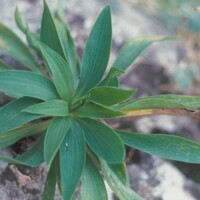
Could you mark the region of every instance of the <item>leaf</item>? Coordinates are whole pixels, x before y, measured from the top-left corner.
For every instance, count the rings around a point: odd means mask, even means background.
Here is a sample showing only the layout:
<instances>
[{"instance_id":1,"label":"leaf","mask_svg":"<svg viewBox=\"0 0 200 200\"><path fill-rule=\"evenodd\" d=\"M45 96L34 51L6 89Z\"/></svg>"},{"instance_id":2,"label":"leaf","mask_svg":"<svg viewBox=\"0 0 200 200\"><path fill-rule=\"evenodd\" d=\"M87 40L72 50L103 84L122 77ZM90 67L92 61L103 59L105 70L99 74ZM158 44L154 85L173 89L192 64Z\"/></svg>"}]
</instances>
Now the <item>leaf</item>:
<instances>
[{"instance_id":1,"label":"leaf","mask_svg":"<svg viewBox=\"0 0 200 200\"><path fill-rule=\"evenodd\" d=\"M30 124L23 126L11 131L1 134L0 135L0 148L4 148L13 144L17 141L25 137L28 137L45 131L47 128L49 124L49 121L46 121L35 124Z\"/></svg>"},{"instance_id":2,"label":"leaf","mask_svg":"<svg viewBox=\"0 0 200 200\"><path fill-rule=\"evenodd\" d=\"M107 164L108 166L112 171L120 180L124 185L129 186L129 180L128 173L127 171L125 162L117 164Z\"/></svg>"},{"instance_id":3,"label":"leaf","mask_svg":"<svg viewBox=\"0 0 200 200\"><path fill-rule=\"evenodd\" d=\"M22 17L21 13L18 7L16 7L15 12L15 21L18 27L22 32L26 34L27 30L28 30L28 26Z\"/></svg>"},{"instance_id":4,"label":"leaf","mask_svg":"<svg viewBox=\"0 0 200 200\"><path fill-rule=\"evenodd\" d=\"M172 37L158 36L154 37L156 36L149 37L145 36L146 37L139 37L132 40L125 44L120 51L109 72L105 79L102 81L101 85L108 85L106 86L112 85L116 86L117 81L119 76L126 71L126 70L136 59L146 48L154 42L161 41L172 40L176 39Z\"/></svg>"},{"instance_id":5,"label":"leaf","mask_svg":"<svg viewBox=\"0 0 200 200\"><path fill-rule=\"evenodd\" d=\"M0 59L0 71L3 70L9 70L10 68L10 66L4 62L4 61Z\"/></svg>"},{"instance_id":6,"label":"leaf","mask_svg":"<svg viewBox=\"0 0 200 200\"><path fill-rule=\"evenodd\" d=\"M83 133L83 131L80 127L76 122L72 121L71 128L69 132L67 134L61 146L59 151L60 159L60 165L62 193L63 199L66 200L70 199L72 196L78 183L84 167L86 149L85 145L85 141Z\"/></svg>"},{"instance_id":7,"label":"leaf","mask_svg":"<svg viewBox=\"0 0 200 200\"><path fill-rule=\"evenodd\" d=\"M20 11L17 6L15 13L15 20L18 27L25 35L26 33L26 38L29 45L29 46L38 51L39 49L39 38L36 37L36 34L32 33L29 27L22 16L21 12Z\"/></svg>"},{"instance_id":8,"label":"leaf","mask_svg":"<svg viewBox=\"0 0 200 200\"><path fill-rule=\"evenodd\" d=\"M4 92L9 94L9 96L20 97L29 96L27 97L32 97L44 100L47 100L58 99L59 97L55 88L51 81L43 76L32 72L16 70L10 70L8 71L0 71L0 91Z\"/></svg>"},{"instance_id":9,"label":"leaf","mask_svg":"<svg viewBox=\"0 0 200 200\"><path fill-rule=\"evenodd\" d=\"M113 172L107 163L101 159L100 161L101 165L102 172L107 182L113 191L117 196L120 200L142 200L143 198L141 197L127 186L123 183L119 177Z\"/></svg>"},{"instance_id":10,"label":"leaf","mask_svg":"<svg viewBox=\"0 0 200 200\"><path fill-rule=\"evenodd\" d=\"M41 29L41 35L40 33L41 38L41 42L45 44L62 56L64 59L65 57L61 44L59 36L57 31L56 28L53 17L45 0L44 1L44 9L42 18Z\"/></svg>"},{"instance_id":11,"label":"leaf","mask_svg":"<svg viewBox=\"0 0 200 200\"><path fill-rule=\"evenodd\" d=\"M136 59L146 48L154 42L161 41L172 40L176 39L172 37L159 36L145 37L147 36L143 37L136 38L125 44L120 51L117 57L112 66L122 71L125 71Z\"/></svg>"},{"instance_id":12,"label":"leaf","mask_svg":"<svg viewBox=\"0 0 200 200\"><path fill-rule=\"evenodd\" d=\"M35 143L32 148L21 155L15 158L4 157L0 156L0 160L10 163L18 164L23 165L29 166L32 167L36 167L43 163L44 162L43 153L43 147L44 139L43 134Z\"/></svg>"},{"instance_id":13,"label":"leaf","mask_svg":"<svg viewBox=\"0 0 200 200\"><path fill-rule=\"evenodd\" d=\"M113 109L111 109L106 106L90 101L88 102L73 112L74 113L82 117L100 118L111 118L120 117L124 115L123 113Z\"/></svg>"},{"instance_id":14,"label":"leaf","mask_svg":"<svg viewBox=\"0 0 200 200\"><path fill-rule=\"evenodd\" d=\"M102 178L98 170L91 159L90 159L88 155L87 157L84 170L82 176L82 182L81 187L82 185L81 198L83 200L106 200L108 199L107 194L107 192Z\"/></svg>"},{"instance_id":15,"label":"leaf","mask_svg":"<svg viewBox=\"0 0 200 200\"><path fill-rule=\"evenodd\" d=\"M36 62L34 57L33 56L29 51L29 50L19 38L19 37L14 34L11 30L2 24L0 22L0 49L1 49L15 59L21 63L25 66L34 71L38 73L41 73L40 68Z\"/></svg>"},{"instance_id":16,"label":"leaf","mask_svg":"<svg viewBox=\"0 0 200 200\"><path fill-rule=\"evenodd\" d=\"M28 41L29 46L35 50L39 53L40 51L39 44L40 46L40 41L39 34L35 33L33 33L28 29L26 33L27 43Z\"/></svg>"},{"instance_id":17,"label":"leaf","mask_svg":"<svg viewBox=\"0 0 200 200\"><path fill-rule=\"evenodd\" d=\"M118 109L122 111L131 110L141 109L154 108L163 108L163 109L167 108L188 109L200 108L200 97L198 96L191 96L173 95L159 95L155 96L152 96L139 99L136 100L132 102L128 102L127 104L115 107Z\"/></svg>"},{"instance_id":18,"label":"leaf","mask_svg":"<svg viewBox=\"0 0 200 200\"><path fill-rule=\"evenodd\" d=\"M43 44L40 45L41 52L46 61L49 68L52 73L54 82L57 90L59 94L62 99L68 101L68 102L72 99L74 91L73 78L70 68L67 62L57 53L51 49L47 46Z\"/></svg>"},{"instance_id":19,"label":"leaf","mask_svg":"<svg viewBox=\"0 0 200 200\"><path fill-rule=\"evenodd\" d=\"M65 52L65 56L69 64L71 71L73 75L73 79L75 80L75 85L77 86L79 79L80 68L75 46L73 39L67 26L64 22L63 20L58 17L57 17L55 21L56 27L58 31L60 39L61 44L64 52Z\"/></svg>"},{"instance_id":20,"label":"leaf","mask_svg":"<svg viewBox=\"0 0 200 200\"><path fill-rule=\"evenodd\" d=\"M97 85L102 78L107 66L110 52L111 44L112 31L111 24L111 18L110 7L108 6L103 9L103 10L99 16L94 26L93 27L88 39L87 42L83 55L82 63L81 68L81 73L80 82L77 91L77 95L78 97L86 93L92 88Z\"/></svg>"},{"instance_id":21,"label":"leaf","mask_svg":"<svg viewBox=\"0 0 200 200\"><path fill-rule=\"evenodd\" d=\"M118 76L119 76L124 72L114 67L112 67L104 79L100 82L99 86L109 86L118 87L119 83Z\"/></svg>"},{"instance_id":22,"label":"leaf","mask_svg":"<svg viewBox=\"0 0 200 200\"><path fill-rule=\"evenodd\" d=\"M45 186L43 191L42 200L54 200L54 196L56 187L56 174L55 172L57 163L55 162L58 160L54 159L54 161L52 163L49 171L45 182Z\"/></svg>"},{"instance_id":23,"label":"leaf","mask_svg":"<svg viewBox=\"0 0 200 200\"><path fill-rule=\"evenodd\" d=\"M147 153L152 154L168 159L174 160L191 163L200 163L200 144L187 139L171 135L158 134L152 135L147 135L136 133L131 133L123 131L118 130L115 132L117 132L124 142L127 145L134 148L138 149Z\"/></svg>"},{"instance_id":24,"label":"leaf","mask_svg":"<svg viewBox=\"0 0 200 200\"><path fill-rule=\"evenodd\" d=\"M184 108L188 109L192 108L190 109L200 108L200 96L187 96L183 95L169 94L164 94L166 95L161 95L151 96L151 98L162 99L167 101L172 104L170 105L171 107L173 102L174 103L181 104Z\"/></svg>"},{"instance_id":25,"label":"leaf","mask_svg":"<svg viewBox=\"0 0 200 200\"><path fill-rule=\"evenodd\" d=\"M110 80L110 82L106 85L109 86L118 87L119 85L119 81L117 77L114 77L114 78Z\"/></svg>"},{"instance_id":26,"label":"leaf","mask_svg":"<svg viewBox=\"0 0 200 200\"><path fill-rule=\"evenodd\" d=\"M35 114L37 114L49 116L58 116L62 117L64 116L68 116L69 112L68 111L68 106L67 102L66 102L62 100L51 100L49 101L48 101L36 104L28 107L23 110L23 112Z\"/></svg>"},{"instance_id":27,"label":"leaf","mask_svg":"<svg viewBox=\"0 0 200 200\"><path fill-rule=\"evenodd\" d=\"M61 145L66 135L69 130L71 124L69 118L65 118L67 117L63 118L55 118L50 125L45 135L44 148L44 152L45 162L46 162L49 167L51 163Z\"/></svg>"},{"instance_id":28,"label":"leaf","mask_svg":"<svg viewBox=\"0 0 200 200\"><path fill-rule=\"evenodd\" d=\"M91 90L90 93L90 100L104 105L109 106L122 102L127 100L133 95L136 93L136 90L132 89L133 90L123 89L114 87L104 86L100 86L102 87L97 87Z\"/></svg>"},{"instance_id":29,"label":"leaf","mask_svg":"<svg viewBox=\"0 0 200 200\"><path fill-rule=\"evenodd\" d=\"M31 105L32 105L36 104L40 102L40 100L31 98L23 97L25 98L18 99L7 104L1 108L0 109L0 120L1 124L0 129L0 134L4 134L8 131L12 130L24 124L34 120L42 116L38 115L26 113L21 112L22 110Z\"/></svg>"},{"instance_id":30,"label":"leaf","mask_svg":"<svg viewBox=\"0 0 200 200\"><path fill-rule=\"evenodd\" d=\"M57 16L62 20L64 21L65 19L65 14L66 4L65 0L58 0L57 6L56 15Z\"/></svg>"},{"instance_id":31,"label":"leaf","mask_svg":"<svg viewBox=\"0 0 200 200\"><path fill-rule=\"evenodd\" d=\"M60 167L60 163L59 152L58 152L55 157L54 159L56 159L56 164L55 169L56 177L57 185L61 195L62 195L61 179Z\"/></svg>"},{"instance_id":32,"label":"leaf","mask_svg":"<svg viewBox=\"0 0 200 200\"><path fill-rule=\"evenodd\" d=\"M96 154L105 160L110 163L121 163L124 159L125 155L125 151L124 146L121 140L115 132L109 127L98 121L92 119L86 118L84 119L79 119L79 122L81 126L84 130L86 140L88 144L95 154Z\"/></svg>"}]
</instances>

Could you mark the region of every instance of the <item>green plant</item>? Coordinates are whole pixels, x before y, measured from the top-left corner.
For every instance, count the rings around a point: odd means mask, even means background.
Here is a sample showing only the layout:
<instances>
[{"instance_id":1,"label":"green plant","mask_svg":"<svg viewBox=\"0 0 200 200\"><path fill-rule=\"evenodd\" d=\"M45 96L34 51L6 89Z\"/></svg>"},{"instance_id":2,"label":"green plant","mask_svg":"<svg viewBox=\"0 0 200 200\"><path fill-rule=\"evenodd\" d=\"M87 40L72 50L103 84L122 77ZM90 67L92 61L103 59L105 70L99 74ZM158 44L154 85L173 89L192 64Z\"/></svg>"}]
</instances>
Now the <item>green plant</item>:
<instances>
[{"instance_id":1,"label":"green plant","mask_svg":"<svg viewBox=\"0 0 200 200\"><path fill-rule=\"evenodd\" d=\"M0 63L0 91L15 99L0 109L0 147L4 148L13 144L22 138L38 134L37 140L31 149L16 158L0 157L0 159L7 162L36 167L45 161L49 170L43 194L43 200L49 200L54 199L55 187L57 183L63 199L68 200L74 198L74 192L77 185L81 181L81 199L85 200L96 199L102 200L107 199L107 193L104 184L104 178L115 194L122 200L143 199L129 188L127 173L124 162L125 154L125 145L169 159L192 163L200 163L200 144L183 138L170 135L145 135L138 133L131 133L111 128L102 119L107 118L115 118L133 116L160 114L185 114L190 113L190 109L200 108L200 97L175 95L160 95L137 99L129 99L136 93L136 89L123 89L119 87L118 78L132 63L151 42L172 39L165 37L145 37L134 39L123 46L108 74L106 70L111 46L111 16L109 6L105 7L99 16L88 38L82 59L81 65L76 54L74 43L67 26L63 22L61 14L52 16L45 1L40 35L32 33L20 14L19 10L16 10L16 21L20 29L25 33L29 45L32 51L8 28L0 23L0 48L34 72L19 70L14 70L2 61ZM42 55L46 64L37 61Z\"/></svg>"}]
</instances>

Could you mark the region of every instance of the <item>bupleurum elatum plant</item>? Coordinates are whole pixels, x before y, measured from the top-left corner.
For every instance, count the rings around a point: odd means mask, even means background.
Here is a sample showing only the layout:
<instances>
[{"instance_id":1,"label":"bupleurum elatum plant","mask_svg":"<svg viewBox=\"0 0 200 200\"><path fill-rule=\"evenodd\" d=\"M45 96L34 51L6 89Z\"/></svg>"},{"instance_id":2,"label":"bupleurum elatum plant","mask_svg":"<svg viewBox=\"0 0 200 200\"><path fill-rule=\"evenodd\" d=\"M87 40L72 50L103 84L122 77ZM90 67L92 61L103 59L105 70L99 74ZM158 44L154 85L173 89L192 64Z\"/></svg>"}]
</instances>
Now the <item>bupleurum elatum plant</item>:
<instances>
[{"instance_id":1,"label":"bupleurum elatum plant","mask_svg":"<svg viewBox=\"0 0 200 200\"><path fill-rule=\"evenodd\" d=\"M191 163L200 163L200 144L190 140L172 135L160 134L151 135L115 129L107 125L104 119L111 118L121 118L133 116L142 116L158 114L173 114L182 113L186 114L200 108L200 97L169 94L153 96L142 98L134 98L137 89L120 88L119 78L141 53L152 43L156 41L170 40L170 37L142 37L131 40L122 47L116 59L110 68L106 71L110 54L112 33L110 7L106 6L101 12L90 33L81 59L77 56L74 42L61 14L57 12L54 16L50 11L45 1L40 33L33 33L23 19L18 9L16 9L15 16L16 22L19 28L25 35L27 39L27 46L9 28L0 23L0 48L26 68L19 70L14 69L3 61L0 61L0 91L11 97L12 101L0 108L0 147L5 148L14 144L21 139L31 136L35 136L36 140L33 146L24 153L14 158L0 156L0 160L11 163L33 167L46 163L48 170L46 181L41 199L46 200L53 200L56 187L56 183L64 200L75 199L75 190L77 186L81 187L81 200L104 200L108 199L105 183L106 181L116 196L122 200L136 200L143 199L130 188L125 163L125 145L155 155L168 159Z\"/></svg>"}]
</instances>

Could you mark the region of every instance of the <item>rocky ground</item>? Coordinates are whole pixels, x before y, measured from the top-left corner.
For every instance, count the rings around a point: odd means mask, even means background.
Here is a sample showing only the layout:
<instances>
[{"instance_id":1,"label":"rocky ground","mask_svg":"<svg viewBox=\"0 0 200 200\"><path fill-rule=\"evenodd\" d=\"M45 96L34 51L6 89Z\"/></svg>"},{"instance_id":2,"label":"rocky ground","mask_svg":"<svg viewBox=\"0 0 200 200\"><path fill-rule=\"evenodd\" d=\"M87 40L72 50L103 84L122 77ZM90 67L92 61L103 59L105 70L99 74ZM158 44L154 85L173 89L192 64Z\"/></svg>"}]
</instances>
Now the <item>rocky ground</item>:
<instances>
[{"instance_id":1,"label":"rocky ground","mask_svg":"<svg viewBox=\"0 0 200 200\"><path fill-rule=\"evenodd\" d=\"M90 29L102 7L109 3L111 5L113 13L113 47L110 62L111 64L117 53L124 42L137 36L146 35L164 35L171 36L176 33L170 30L156 18L137 9L131 1L103 0L89 0L85 1L81 0L67 0L66 17L69 24L78 47L80 57ZM127 161L131 187L147 200L195 200L199 199L200 193L199 177L195 175L198 171L199 165L184 165L180 163L171 162L133 150L128 149ZM121 84L130 88L137 88L139 91L137 96L142 96L153 95L163 93L174 93L174 92L200 95L199 94L198 86L200 81L196 80L194 85L193 78L189 79L189 85L183 89L180 87L186 83L178 82L181 78L177 79L177 73L179 77L188 65L188 51L182 42L163 42L161 43L152 45L136 62L126 75L122 77ZM20 166L10 165L0 162L0 199L5 200L41 200L41 193L46 174L45 165L35 169L25 168ZM145 134L162 132L165 133L174 133L189 138L200 141L199 130L199 119L194 119L187 117L182 117L154 116L152 117L124 119L119 121L109 121L113 126L145 133ZM39 29L42 12L42 0L19 0L17 4L34 31ZM21 36L21 33L17 30L14 22L13 15L17 2L13 0L0 0L0 21L4 23ZM0 150L1 155L13 155L14 148L10 148ZM0 105L4 104L8 99L0 93ZM193 67L195 72L192 77L199 75L197 62ZM55 1L49 0L50 8L55 9L56 7ZM60 200L59 195L54 198Z\"/></svg>"}]
</instances>

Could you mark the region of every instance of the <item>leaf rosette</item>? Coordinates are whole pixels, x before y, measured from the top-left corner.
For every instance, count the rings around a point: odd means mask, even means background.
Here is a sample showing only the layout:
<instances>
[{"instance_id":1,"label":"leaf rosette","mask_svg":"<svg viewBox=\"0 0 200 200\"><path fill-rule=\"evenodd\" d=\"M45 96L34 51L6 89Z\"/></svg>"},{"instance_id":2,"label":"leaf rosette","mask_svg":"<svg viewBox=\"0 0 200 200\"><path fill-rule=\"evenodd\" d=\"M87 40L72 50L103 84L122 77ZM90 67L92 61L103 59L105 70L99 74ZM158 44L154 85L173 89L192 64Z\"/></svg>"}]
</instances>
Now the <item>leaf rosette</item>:
<instances>
[{"instance_id":1,"label":"leaf rosette","mask_svg":"<svg viewBox=\"0 0 200 200\"><path fill-rule=\"evenodd\" d=\"M144 50L154 42L175 39L170 37L142 37L132 40L124 45L120 51L110 70L106 72L111 48L112 32L110 7L106 6L99 15L88 37L81 62L78 58L73 40L68 28L63 21L61 15L52 15L45 0L40 35L31 32L17 8L16 13L16 20L19 27L26 36L29 47L24 44L10 29L0 23L0 48L30 70L16 70L4 62L0 60L0 91L15 99L0 109L0 147L4 148L13 144L22 138L35 135L39 136L32 148L23 154L15 158L10 158L1 156L0 159L7 162L36 167L45 162L49 170L43 194L43 200L54 200L56 182L64 200L73 199L76 188L80 181L82 186L81 196L82 200L104 200L108 199L103 179L105 179L119 199L136 200L142 198L129 188L127 174L124 162L125 156L125 145L138 149L142 151L169 159L192 163L200 163L200 144L177 136L160 134L156 135L146 135L139 133L132 133L114 129L106 124L102 119L158 114L176 114L180 112L186 112L190 109L198 109L200 105L200 97L194 96L168 95L161 95L136 99L132 98L137 90L120 88L118 79ZM43 56L44 64L37 62L35 54Z\"/></svg>"}]
</instances>

